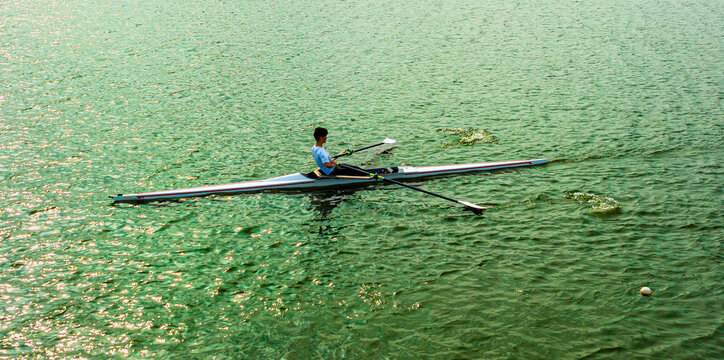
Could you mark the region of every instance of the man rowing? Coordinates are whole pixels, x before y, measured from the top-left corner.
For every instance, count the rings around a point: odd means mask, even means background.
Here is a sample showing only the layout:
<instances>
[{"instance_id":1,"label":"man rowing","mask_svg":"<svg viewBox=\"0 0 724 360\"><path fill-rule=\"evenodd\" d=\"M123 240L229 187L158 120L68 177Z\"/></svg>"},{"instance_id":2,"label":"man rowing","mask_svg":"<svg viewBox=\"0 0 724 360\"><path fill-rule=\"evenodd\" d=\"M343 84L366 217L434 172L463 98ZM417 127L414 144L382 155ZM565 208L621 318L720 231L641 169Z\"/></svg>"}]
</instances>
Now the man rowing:
<instances>
[{"instance_id":1,"label":"man rowing","mask_svg":"<svg viewBox=\"0 0 724 360\"><path fill-rule=\"evenodd\" d=\"M316 142L312 149L312 152L315 162L323 173L327 176L339 176L337 175L359 176L359 170L353 170L343 167L349 165L339 166L335 159L332 159L327 151L323 146L327 140L328 130L321 127L317 127L314 132L314 137Z\"/></svg>"}]
</instances>

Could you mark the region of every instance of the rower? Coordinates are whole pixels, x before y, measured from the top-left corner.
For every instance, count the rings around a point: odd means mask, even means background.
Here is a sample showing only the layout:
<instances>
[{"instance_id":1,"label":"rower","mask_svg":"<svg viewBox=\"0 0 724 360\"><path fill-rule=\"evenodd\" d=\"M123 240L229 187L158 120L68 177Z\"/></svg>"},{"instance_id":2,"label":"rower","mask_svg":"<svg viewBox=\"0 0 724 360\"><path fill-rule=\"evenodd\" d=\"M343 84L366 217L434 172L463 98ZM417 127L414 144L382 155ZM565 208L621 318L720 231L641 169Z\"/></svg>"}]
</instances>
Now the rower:
<instances>
[{"instance_id":1,"label":"rower","mask_svg":"<svg viewBox=\"0 0 724 360\"><path fill-rule=\"evenodd\" d=\"M349 176L359 175L358 171L343 167L338 164L335 159L332 159L327 151L323 146L327 140L328 130L321 127L317 127L314 132L314 137L316 141L315 145L312 149L312 153L315 161L322 173L326 176L351 175Z\"/></svg>"}]
</instances>

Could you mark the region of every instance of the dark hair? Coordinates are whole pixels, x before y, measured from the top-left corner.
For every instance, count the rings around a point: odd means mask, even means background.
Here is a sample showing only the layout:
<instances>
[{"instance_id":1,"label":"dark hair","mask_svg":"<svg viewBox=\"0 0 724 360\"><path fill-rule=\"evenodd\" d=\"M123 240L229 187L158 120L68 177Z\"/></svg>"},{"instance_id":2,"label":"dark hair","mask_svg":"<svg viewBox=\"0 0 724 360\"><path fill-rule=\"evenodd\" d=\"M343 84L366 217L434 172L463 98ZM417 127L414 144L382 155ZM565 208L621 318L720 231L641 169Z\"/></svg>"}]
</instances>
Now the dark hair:
<instances>
[{"instance_id":1,"label":"dark hair","mask_svg":"<svg viewBox=\"0 0 724 360\"><path fill-rule=\"evenodd\" d=\"M328 130L322 127L317 127L314 132L314 137L317 141L321 138L328 135Z\"/></svg>"}]
</instances>

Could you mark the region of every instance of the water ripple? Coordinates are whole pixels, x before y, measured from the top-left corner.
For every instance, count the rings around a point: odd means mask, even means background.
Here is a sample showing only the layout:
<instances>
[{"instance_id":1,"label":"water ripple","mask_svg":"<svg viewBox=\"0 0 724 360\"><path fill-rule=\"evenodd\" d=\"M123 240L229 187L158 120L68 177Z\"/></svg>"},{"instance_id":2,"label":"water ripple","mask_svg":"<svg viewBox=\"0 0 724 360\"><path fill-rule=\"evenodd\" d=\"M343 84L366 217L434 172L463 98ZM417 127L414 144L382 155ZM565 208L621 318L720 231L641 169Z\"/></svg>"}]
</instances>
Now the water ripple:
<instances>
[{"instance_id":1,"label":"water ripple","mask_svg":"<svg viewBox=\"0 0 724 360\"><path fill-rule=\"evenodd\" d=\"M473 358L559 358L612 357L721 358L722 306L722 150L722 1L639 3L509 2L337 2L137 3L66 1L2 3L0 62L0 324L0 358L240 358ZM419 166L546 157L554 160L545 166L449 177L413 183L435 192L491 207L480 217L423 194L385 185L350 190L204 197L148 204L112 204L108 194L256 180L311 169L311 130L318 125L331 129L327 148L333 152L395 137L399 146L384 155L349 160L371 166ZM440 128L459 135L464 146L441 146ZM644 284L655 290L649 298L637 294Z\"/></svg>"}]
</instances>

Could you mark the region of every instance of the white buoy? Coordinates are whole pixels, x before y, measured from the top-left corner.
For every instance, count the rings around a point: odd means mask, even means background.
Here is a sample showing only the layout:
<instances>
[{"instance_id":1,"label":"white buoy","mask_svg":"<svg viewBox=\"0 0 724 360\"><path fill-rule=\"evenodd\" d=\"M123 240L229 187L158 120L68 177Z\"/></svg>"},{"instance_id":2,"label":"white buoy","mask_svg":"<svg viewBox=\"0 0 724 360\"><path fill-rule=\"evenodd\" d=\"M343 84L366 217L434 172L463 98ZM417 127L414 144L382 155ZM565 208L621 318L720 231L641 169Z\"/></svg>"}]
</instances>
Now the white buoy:
<instances>
[{"instance_id":1,"label":"white buoy","mask_svg":"<svg viewBox=\"0 0 724 360\"><path fill-rule=\"evenodd\" d=\"M640 290L641 295L646 296L648 296L652 294L652 290L648 287L642 287Z\"/></svg>"}]
</instances>

